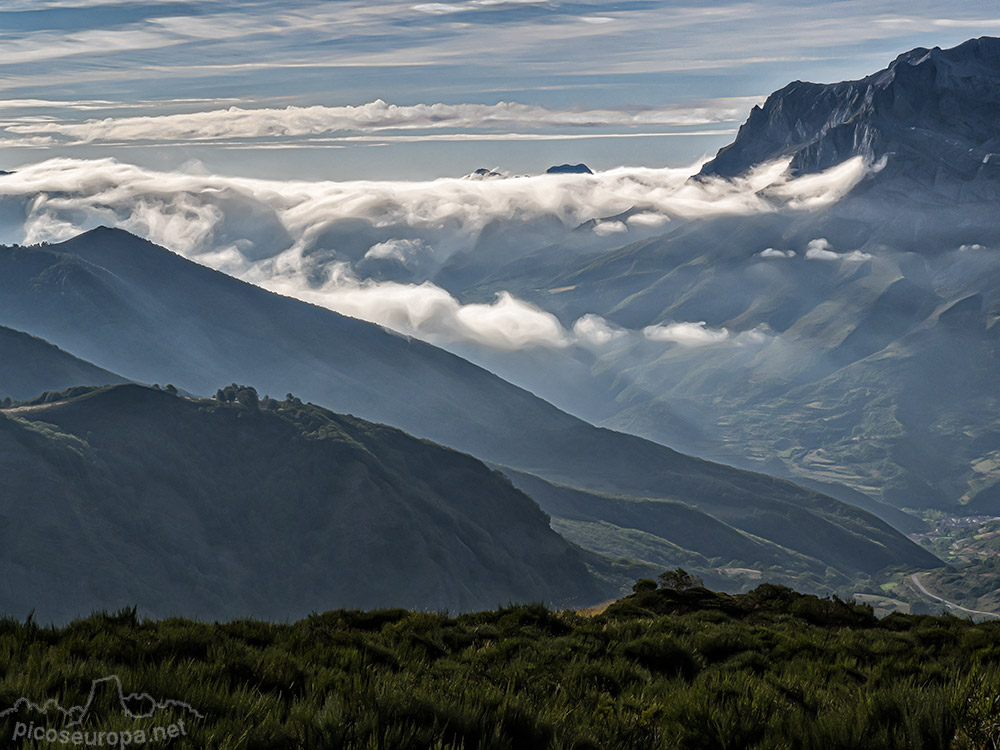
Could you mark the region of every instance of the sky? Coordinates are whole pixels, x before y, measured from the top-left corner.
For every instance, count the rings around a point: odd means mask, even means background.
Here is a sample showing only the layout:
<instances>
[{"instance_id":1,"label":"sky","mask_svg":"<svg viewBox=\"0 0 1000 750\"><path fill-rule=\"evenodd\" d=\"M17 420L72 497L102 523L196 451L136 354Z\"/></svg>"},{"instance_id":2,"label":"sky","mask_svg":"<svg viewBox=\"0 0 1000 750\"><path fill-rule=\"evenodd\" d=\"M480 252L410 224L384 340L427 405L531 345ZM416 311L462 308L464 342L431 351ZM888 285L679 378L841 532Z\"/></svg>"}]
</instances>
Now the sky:
<instances>
[{"instance_id":1,"label":"sky","mask_svg":"<svg viewBox=\"0 0 1000 750\"><path fill-rule=\"evenodd\" d=\"M883 67L900 53L917 46L953 46L970 37L1000 33L1000 8L994 0L951 3L910 0L813 2L709 0L685 3L656 0L450 0L446 2L355 2L351 0L5 0L0 11L0 169L12 169L51 158L112 159L149 169L272 179L420 180L463 175L483 166L510 174L538 174L552 164L585 162L597 171L622 166L668 167L695 163L730 141L752 106L791 80L834 81L860 77Z\"/></svg>"}]
</instances>

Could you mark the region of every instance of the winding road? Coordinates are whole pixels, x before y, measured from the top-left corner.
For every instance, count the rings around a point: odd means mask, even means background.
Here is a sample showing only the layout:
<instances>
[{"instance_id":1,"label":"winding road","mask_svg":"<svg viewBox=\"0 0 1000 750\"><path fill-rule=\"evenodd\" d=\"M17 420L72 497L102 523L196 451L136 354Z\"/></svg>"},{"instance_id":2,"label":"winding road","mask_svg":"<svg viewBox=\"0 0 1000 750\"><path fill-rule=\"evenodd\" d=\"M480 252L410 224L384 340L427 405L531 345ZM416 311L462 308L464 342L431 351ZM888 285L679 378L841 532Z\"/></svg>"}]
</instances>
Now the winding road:
<instances>
[{"instance_id":1,"label":"winding road","mask_svg":"<svg viewBox=\"0 0 1000 750\"><path fill-rule=\"evenodd\" d=\"M985 616L993 618L1000 618L1000 614L969 609L954 603L934 594L926 588L919 578L919 573L911 575L911 580L921 593L929 597L942 603L946 606L952 609L971 614Z\"/></svg>"}]
</instances>

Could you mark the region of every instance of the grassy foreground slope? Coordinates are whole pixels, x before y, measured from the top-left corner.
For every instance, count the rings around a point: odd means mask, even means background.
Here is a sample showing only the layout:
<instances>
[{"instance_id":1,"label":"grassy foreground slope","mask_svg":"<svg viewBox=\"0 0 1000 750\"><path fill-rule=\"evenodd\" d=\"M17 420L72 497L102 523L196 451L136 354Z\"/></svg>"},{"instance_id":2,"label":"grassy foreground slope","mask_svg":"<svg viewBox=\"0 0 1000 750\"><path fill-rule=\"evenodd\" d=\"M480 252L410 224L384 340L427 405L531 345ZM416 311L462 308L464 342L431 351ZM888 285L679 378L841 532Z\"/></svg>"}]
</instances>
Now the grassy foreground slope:
<instances>
[{"instance_id":1,"label":"grassy foreground slope","mask_svg":"<svg viewBox=\"0 0 1000 750\"><path fill-rule=\"evenodd\" d=\"M0 612L22 615L35 608L41 621L62 621L93 609L138 604L144 613L226 618L250 615L275 619L300 617L317 608L398 606L466 611L516 601L591 603L609 596L586 568L590 556L549 529L549 519L532 500L474 458L410 436L398 430L330 412L294 399L259 401L252 389L227 388L222 399L188 399L135 384L93 390L66 400L0 411Z\"/></svg>"},{"instance_id":2,"label":"grassy foreground slope","mask_svg":"<svg viewBox=\"0 0 1000 750\"><path fill-rule=\"evenodd\" d=\"M879 621L863 606L798 594L769 584L735 598L701 589L660 589L650 580L645 589L592 618L527 605L454 617L400 610L326 612L286 626L248 620L211 624L184 620L140 621L132 611L98 615L56 629L0 620L0 711L24 697L37 702L52 698L65 707L86 703L94 680L114 674L125 690L186 703L138 720L124 716L113 691L99 690L80 729L122 734L182 722L185 730L170 747L231 749L331 748L472 750L734 748L950 748L958 750L996 746L1000 731L994 710L1000 687L1000 625L973 623L950 617L894 615ZM12 737L18 722L60 730L64 725L55 717L42 717L24 706L0 720L0 732Z\"/></svg>"}]
</instances>

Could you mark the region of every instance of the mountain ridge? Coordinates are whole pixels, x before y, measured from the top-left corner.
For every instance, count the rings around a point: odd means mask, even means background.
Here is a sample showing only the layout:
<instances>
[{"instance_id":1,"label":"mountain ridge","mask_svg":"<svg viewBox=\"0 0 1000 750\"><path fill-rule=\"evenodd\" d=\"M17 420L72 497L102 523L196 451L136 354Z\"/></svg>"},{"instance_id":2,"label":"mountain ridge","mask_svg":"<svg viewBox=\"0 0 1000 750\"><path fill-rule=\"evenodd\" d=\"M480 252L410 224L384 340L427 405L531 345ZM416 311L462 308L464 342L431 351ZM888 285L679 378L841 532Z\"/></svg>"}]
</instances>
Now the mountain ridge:
<instances>
[{"instance_id":1,"label":"mountain ridge","mask_svg":"<svg viewBox=\"0 0 1000 750\"><path fill-rule=\"evenodd\" d=\"M137 605L145 612L215 618L255 616L281 620L329 606L467 610L508 601L592 602L610 592L588 572L591 556L558 536L534 501L475 458L379 425L297 401L260 400L245 386L226 395L244 400L189 399L136 384L96 388L63 401L0 412L0 476L4 477L0 506L4 527L0 566L11 573L0 588L0 606L8 613L36 608L39 618L59 620L100 609Z\"/></svg>"},{"instance_id":2,"label":"mountain ridge","mask_svg":"<svg viewBox=\"0 0 1000 750\"><path fill-rule=\"evenodd\" d=\"M947 50L918 48L899 55L888 67L859 80L830 84L793 82L768 97L763 106L755 106L734 140L701 168L700 176L735 177L758 164L780 158L790 158L790 171L796 175L820 172L858 155L888 175L934 181L969 181L982 177L991 182L1000 178L1000 145L994 125L1000 98L994 83L1000 75L1000 38L981 37Z\"/></svg>"}]
</instances>

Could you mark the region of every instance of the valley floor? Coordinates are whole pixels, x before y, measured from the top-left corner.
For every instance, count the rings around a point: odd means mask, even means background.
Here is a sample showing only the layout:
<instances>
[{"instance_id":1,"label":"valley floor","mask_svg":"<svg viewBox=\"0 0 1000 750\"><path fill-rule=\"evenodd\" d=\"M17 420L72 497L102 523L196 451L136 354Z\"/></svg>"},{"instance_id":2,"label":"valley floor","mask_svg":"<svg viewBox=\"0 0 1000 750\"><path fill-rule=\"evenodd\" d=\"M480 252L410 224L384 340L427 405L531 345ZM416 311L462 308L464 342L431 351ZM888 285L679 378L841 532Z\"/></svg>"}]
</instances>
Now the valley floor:
<instances>
[{"instance_id":1,"label":"valley floor","mask_svg":"<svg viewBox=\"0 0 1000 750\"><path fill-rule=\"evenodd\" d=\"M945 606L959 614L965 614L975 616L984 616L992 618L999 618L1000 614L970 609L966 608L940 597L928 590L924 583L920 580L920 574L912 574L910 578L914 585L918 588L920 592L929 597L944 604Z\"/></svg>"},{"instance_id":2,"label":"valley floor","mask_svg":"<svg viewBox=\"0 0 1000 750\"><path fill-rule=\"evenodd\" d=\"M979 620L1000 618L1000 564L997 559L1000 548L1000 517L990 515L958 516L937 511L925 513L926 531L909 535L910 539L924 547L947 563L947 567L921 572L895 575L881 585L884 601L874 601L879 597L861 596L857 599L871 603L883 614L892 611L938 613L951 611L958 615Z\"/></svg>"}]
</instances>

